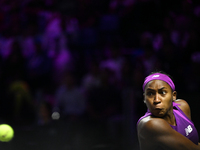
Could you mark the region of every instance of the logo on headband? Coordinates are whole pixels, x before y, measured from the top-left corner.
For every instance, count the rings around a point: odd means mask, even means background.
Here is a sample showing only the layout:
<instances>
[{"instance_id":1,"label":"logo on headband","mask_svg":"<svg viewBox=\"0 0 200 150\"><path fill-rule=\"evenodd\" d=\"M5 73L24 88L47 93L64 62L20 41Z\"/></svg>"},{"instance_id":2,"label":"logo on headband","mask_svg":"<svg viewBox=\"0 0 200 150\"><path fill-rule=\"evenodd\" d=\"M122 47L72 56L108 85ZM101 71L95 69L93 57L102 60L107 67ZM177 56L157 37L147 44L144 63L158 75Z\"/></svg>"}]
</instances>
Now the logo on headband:
<instances>
[{"instance_id":1,"label":"logo on headband","mask_svg":"<svg viewBox=\"0 0 200 150\"><path fill-rule=\"evenodd\" d=\"M152 78L161 76L159 75L154 75Z\"/></svg>"}]
</instances>

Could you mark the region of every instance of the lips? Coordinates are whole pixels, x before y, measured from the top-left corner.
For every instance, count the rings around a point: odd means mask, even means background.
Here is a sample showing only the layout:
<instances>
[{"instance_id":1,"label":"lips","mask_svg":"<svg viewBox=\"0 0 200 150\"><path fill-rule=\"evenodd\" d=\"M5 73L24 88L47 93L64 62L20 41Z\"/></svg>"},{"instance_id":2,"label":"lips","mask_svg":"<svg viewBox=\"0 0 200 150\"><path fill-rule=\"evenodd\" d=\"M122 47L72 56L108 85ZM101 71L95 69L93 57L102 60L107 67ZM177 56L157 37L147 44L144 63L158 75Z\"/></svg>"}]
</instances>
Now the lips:
<instances>
[{"instance_id":1,"label":"lips","mask_svg":"<svg viewBox=\"0 0 200 150\"><path fill-rule=\"evenodd\" d=\"M161 103L157 104L154 104L154 108L157 109L162 109L162 107L163 107Z\"/></svg>"},{"instance_id":2,"label":"lips","mask_svg":"<svg viewBox=\"0 0 200 150\"><path fill-rule=\"evenodd\" d=\"M153 109L158 110L162 110L162 108L158 106L157 106Z\"/></svg>"}]
</instances>

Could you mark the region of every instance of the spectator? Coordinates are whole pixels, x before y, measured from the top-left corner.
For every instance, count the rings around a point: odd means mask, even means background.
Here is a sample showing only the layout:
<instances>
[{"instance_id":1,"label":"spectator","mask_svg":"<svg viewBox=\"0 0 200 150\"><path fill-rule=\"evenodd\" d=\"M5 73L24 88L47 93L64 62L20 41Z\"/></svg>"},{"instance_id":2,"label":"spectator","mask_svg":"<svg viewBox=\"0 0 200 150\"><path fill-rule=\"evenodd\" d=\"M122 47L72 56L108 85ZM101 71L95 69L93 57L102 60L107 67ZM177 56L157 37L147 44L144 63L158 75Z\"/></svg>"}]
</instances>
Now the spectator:
<instances>
[{"instance_id":1,"label":"spectator","mask_svg":"<svg viewBox=\"0 0 200 150\"><path fill-rule=\"evenodd\" d=\"M5 119L10 123L14 125L23 126L27 126L32 125L35 121L36 117L36 113L35 106L33 101L33 97L31 93L30 88L26 81L23 80L18 77L10 83L6 92L6 100L4 104L4 107L7 109L4 109L6 118Z\"/></svg>"},{"instance_id":2,"label":"spectator","mask_svg":"<svg viewBox=\"0 0 200 150\"><path fill-rule=\"evenodd\" d=\"M51 84L52 80L52 61L48 56L43 50L40 42L36 42L35 45L36 49L34 54L27 60L26 69L27 67L28 76L28 80L32 88L32 90L35 94L36 90L37 90L47 84Z\"/></svg>"},{"instance_id":3,"label":"spectator","mask_svg":"<svg viewBox=\"0 0 200 150\"><path fill-rule=\"evenodd\" d=\"M88 92L94 88L98 87L100 84L100 74L99 76L100 72L99 63L97 62L91 62L88 66L88 70L86 74L83 76L82 81L82 85L81 85L83 89L84 91L85 89L85 91L86 96Z\"/></svg>"},{"instance_id":4,"label":"spectator","mask_svg":"<svg viewBox=\"0 0 200 150\"><path fill-rule=\"evenodd\" d=\"M86 104L85 103L85 99L83 93L82 93L80 88L78 87L76 83L76 79L75 75L71 72L68 72L64 74L64 75L62 84L57 87L55 94L55 103L54 110L58 110L60 113L62 118L63 118L70 121L78 120L84 115L85 111Z\"/></svg>"},{"instance_id":5,"label":"spectator","mask_svg":"<svg viewBox=\"0 0 200 150\"><path fill-rule=\"evenodd\" d=\"M87 113L89 121L93 124L94 123L97 127L98 132L100 131L104 139L109 139L113 141L113 140L120 137L120 135L119 131L121 131L122 115L122 100L121 93L117 87L109 81L112 76L112 72L110 75L110 70L107 68L101 71L100 82L100 86L97 87L90 90L88 94L87 105Z\"/></svg>"},{"instance_id":6,"label":"spectator","mask_svg":"<svg viewBox=\"0 0 200 150\"><path fill-rule=\"evenodd\" d=\"M23 79L26 79L26 67L25 69L26 62L25 58L23 56L21 47L18 41L17 40L13 41L13 42L11 46L11 50L10 53L7 57L3 62L4 63L3 68L3 76L6 83L7 83L11 81L12 82L13 77L18 76L20 73L20 77L21 75Z\"/></svg>"}]
</instances>

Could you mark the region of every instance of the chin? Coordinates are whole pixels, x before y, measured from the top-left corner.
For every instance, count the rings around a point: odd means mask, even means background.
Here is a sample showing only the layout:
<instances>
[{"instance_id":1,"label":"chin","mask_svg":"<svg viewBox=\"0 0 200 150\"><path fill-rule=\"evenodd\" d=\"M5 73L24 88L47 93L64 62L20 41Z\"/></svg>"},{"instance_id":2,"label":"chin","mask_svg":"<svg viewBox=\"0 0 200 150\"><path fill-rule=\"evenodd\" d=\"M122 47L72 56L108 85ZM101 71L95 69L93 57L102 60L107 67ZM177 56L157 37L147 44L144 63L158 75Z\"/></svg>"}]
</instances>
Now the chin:
<instances>
[{"instance_id":1,"label":"chin","mask_svg":"<svg viewBox=\"0 0 200 150\"><path fill-rule=\"evenodd\" d=\"M163 118L166 114L162 111L158 111L151 113L156 117Z\"/></svg>"}]
</instances>

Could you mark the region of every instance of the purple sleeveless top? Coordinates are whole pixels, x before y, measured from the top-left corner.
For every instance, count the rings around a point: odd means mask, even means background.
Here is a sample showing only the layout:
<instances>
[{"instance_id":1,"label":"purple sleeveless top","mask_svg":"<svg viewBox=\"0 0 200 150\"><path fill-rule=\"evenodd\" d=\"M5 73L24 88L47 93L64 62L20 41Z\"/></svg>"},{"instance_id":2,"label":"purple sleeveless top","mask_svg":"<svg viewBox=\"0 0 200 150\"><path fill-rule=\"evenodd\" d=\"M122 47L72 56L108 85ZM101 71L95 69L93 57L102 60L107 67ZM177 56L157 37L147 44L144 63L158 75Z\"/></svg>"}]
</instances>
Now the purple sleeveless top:
<instances>
[{"instance_id":1,"label":"purple sleeveless top","mask_svg":"<svg viewBox=\"0 0 200 150\"><path fill-rule=\"evenodd\" d=\"M185 114L178 106L179 105L181 105L174 102L173 103L173 112L175 116L176 122L177 125L175 126L170 125L173 129L180 133L189 139L194 143L198 145L199 139L198 133L194 125L194 124ZM152 115L150 111L148 110L145 114L145 115L140 118L137 123L138 124L140 120L141 120L146 117Z\"/></svg>"}]
</instances>

